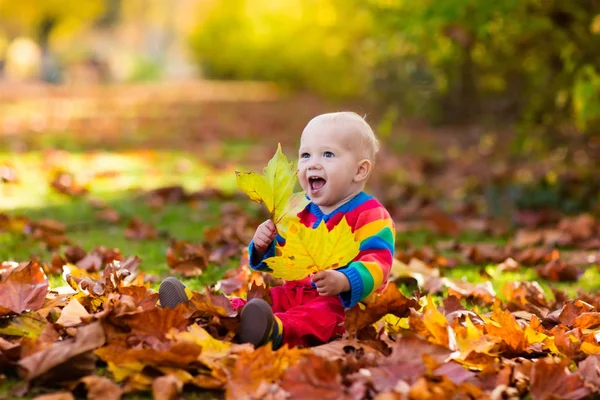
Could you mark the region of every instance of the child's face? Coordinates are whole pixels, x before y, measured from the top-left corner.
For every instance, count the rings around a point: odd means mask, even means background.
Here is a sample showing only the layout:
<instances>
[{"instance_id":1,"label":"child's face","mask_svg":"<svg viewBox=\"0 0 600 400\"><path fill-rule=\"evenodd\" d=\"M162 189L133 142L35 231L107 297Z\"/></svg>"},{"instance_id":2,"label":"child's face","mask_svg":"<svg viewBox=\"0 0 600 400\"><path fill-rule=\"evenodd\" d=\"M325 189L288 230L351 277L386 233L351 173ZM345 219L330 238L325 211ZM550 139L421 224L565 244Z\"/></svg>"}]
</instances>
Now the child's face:
<instances>
[{"instance_id":1,"label":"child's face","mask_svg":"<svg viewBox=\"0 0 600 400\"><path fill-rule=\"evenodd\" d=\"M299 149L298 174L300 183L310 199L325 213L329 213L353 197L361 191L364 185L357 178L358 168L361 161L355 148L358 144L351 134L342 131L331 124L309 124L303 132Z\"/></svg>"}]
</instances>

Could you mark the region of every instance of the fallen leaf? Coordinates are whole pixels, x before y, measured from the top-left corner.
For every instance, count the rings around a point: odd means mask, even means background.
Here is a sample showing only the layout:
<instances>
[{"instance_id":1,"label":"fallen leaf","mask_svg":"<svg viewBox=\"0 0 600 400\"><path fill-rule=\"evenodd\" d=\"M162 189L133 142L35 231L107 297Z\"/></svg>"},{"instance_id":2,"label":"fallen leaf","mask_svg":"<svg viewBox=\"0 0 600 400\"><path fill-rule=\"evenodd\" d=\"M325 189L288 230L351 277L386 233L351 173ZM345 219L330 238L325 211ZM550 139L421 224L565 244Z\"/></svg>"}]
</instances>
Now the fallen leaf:
<instances>
[{"instance_id":1,"label":"fallen leaf","mask_svg":"<svg viewBox=\"0 0 600 400\"><path fill-rule=\"evenodd\" d=\"M0 284L0 306L9 312L3 311L4 316L11 311L15 313L20 313L26 310L36 310L41 307L48 291L48 281L41 267L33 262L26 264L13 269L5 276Z\"/></svg>"},{"instance_id":2,"label":"fallen leaf","mask_svg":"<svg viewBox=\"0 0 600 400\"><path fill-rule=\"evenodd\" d=\"M76 298L73 298L62 310L61 314L59 318L56 323L65 327L70 327L78 325L82 323L82 317L89 317L90 314L87 311Z\"/></svg>"},{"instance_id":3,"label":"fallen leaf","mask_svg":"<svg viewBox=\"0 0 600 400\"><path fill-rule=\"evenodd\" d=\"M167 375L156 378L152 385L152 390L153 398L157 400L175 400L181 392L183 388L183 383L173 375Z\"/></svg>"},{"instance_id":4,"label":"fallen leaf","mask_svg":"<svg viewBox=\"0 0 600 400\"><path fill-rule=\"evenodd\" d=\"M29 381L46 375L46 379L61 380L72 380L93 373L95 365L94 359L87 356L92 351L102 346L105 342L105 335L100 323L95 322L77 329L77 336L73 339L65 339L54 344L19 361L18 365L24 369L23 376Z\"/></svg>"},{"instance_id":5,"label":"fallen leaf","mask_svg":"<svg viewBox=\"0 0 600 400\"><path fill-rule=\"evenodd\" d=\"M546 359L542 358L537 360L533 365L531 372L531 395L533 400L542 400L559 398L570 399L579 399L587 397L591 394L591 390L586 387L581 375L568 372L569 359L560 362L556 362L550 359Z\"/></svg>"},{"instance_id":6,"label":"fallen leaf","mask_svg":"<svg viewBox=\"0 0 600 400\"><path fill-rule=\"evenodd\" d=\"M125 237L130 240L149 240L158 238L158 233L156 229L152 226L144 222L140 218L134 217L130 222L128 226L125 231Z\"/></svg>"},{"instance_id":7,"label":"fallen leaf","mask_svg":"<svg viewBox=\"0 0 600 400\"><path fill-rule=\"evenodd\" d=\"M327 360L312 354L304 357L296 364L287 369L279 384L293 398L316 398L326 400L338 400L351 399L351 397L342 383L341 370L339 363Z\"/></svg>"},{"instance_id":8,"label":"fallen leaf","mask_svg":"<svg viewBox=\"0 0 600 400\"><path fill-rule=\"evenodd\" d=\"M65 391L60 391L50 394L46 394L37 396L32 399L34 400L74 400L75 398L71 392Z\"/></svg>"},{"instance_id":9,"label":"fallen leaf","mask_svg":"<svg viewBox=\"0 0 600 400\"><path fill-rule=\"evenodd\" d=\"M374 300L363 306L361 305L356 306L346 311L345 328L349 335L355 335L360 330L378 321L387 314L392 314L401 318L408 316L410 313L410 308L416 309L420 308L418 301L414 299L405 297L394 283L390 282L382 293L375 295Z\"/></svg>"},{"instance_id":10,"label":"fallen leaf","mask_svg":"<svg viewBox=\"0 0 600 400\"><path fill-rule=\"evenodd\" d=\"M294 348L289 348L286 344L275 352L270 346L263 346L253 351L246 351L242 353L236 361L231 377L226 386L226 399L256 398L261 397L259 391L265 386L278 382L288 369L296 364L311 354L310 350Z\"/></svg>"},{"instance_id":11,"label":"fallen leaf","mask_svg":"<svg viewBox=\"0 0 600 400\"><path fill-rule=\"evenodd\" d=\"M123 390L110 379L106 377L94 375L90 375L81 379L81 382L85 385L87 392L87 400L119 400L123 394Z\"/></svg>"}]
</instances>

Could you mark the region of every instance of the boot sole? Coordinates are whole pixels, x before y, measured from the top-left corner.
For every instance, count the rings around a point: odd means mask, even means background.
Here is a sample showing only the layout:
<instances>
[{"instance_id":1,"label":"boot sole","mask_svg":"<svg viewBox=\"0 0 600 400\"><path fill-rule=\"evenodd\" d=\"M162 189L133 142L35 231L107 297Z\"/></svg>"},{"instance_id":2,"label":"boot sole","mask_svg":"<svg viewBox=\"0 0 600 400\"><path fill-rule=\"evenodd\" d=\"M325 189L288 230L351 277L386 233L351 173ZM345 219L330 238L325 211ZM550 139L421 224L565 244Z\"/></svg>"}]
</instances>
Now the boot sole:
<instances>
[{"instance_id":1,"label":"boot sole","mask_svg":"<svg viewBox=\"0 0 600 400\"><path fill-rule=\"evenodd\" d=\"M250 301L244 306L241 312L241 323L239 337L239 341L242 343L252 343L256 348L266 342L273 328L274 320L274 316L271 307L266 301L257 298Z\"/></svg>"},{"instance_id":2,"label":"boot sole","mask_svg":"<svg viewBox=\"0 0 600 400\"><path fill-rule=\"evenodd\" d=\"M173 277L168 277L160 283L159 292L159 297L160 303L163 308L174 308L178 305L186 302L189 300L185 291L185 286L177 279Z\"/></svg>"}]
</instances>

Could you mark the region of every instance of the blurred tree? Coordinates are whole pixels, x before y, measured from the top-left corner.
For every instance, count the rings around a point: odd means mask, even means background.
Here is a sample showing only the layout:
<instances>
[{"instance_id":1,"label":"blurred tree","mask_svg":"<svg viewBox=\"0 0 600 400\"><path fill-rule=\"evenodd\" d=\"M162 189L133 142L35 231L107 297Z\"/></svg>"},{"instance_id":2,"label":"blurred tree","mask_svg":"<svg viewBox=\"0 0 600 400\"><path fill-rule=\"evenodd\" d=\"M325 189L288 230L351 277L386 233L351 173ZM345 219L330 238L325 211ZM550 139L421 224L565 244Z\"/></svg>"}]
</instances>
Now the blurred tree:
<instances>
[{"instance_id":1,"label":"blurred tree","mask_svg":"<svg viewBox=\"0 0 600 400\"><path fill-rule=\"evenodd\" d=\"M334 96L358 95L367 86L370 61L366 58L365 45L372 28L369 10L346 6L346 0L290 0L281 2L269 0L232 0L228 1L213 1L200 17L201 21L190 39L198 61L207 76L224 79L252 79L277 81L291 88L315 90Z\"/></svg>"},{"instance_id":2,"label":"blurred tree","mask_svg":"<svg viewBox=\"0 0 600 400\"><path fill-rule=\"evenodd\" d=\"M539 140L534 131L558 133L577 127L580 131L597 132L600 118L600 29L600 2L595 0L498 0L494 1L468 0L336 0L308 1L233 0L213 2L201 17L192 42L198 61L209 76L221 78L274 80L291 87L306 88L334 95L361 95L368 93L406 113L433 115L447 122L463 122L481 119L520 123L522 135L517 142L521 148L529 147L528 140Z\"/></svg>"},{"instance_id":3,"label":"blurred tree","mask_svg":"<svg viewBox=\"0 0 600 400\"><path fill-rule=\"evenodd\" d=\"M50 43L53 35L74 35L83 28L88 27L96 23L97 18L103 15L107 0L87 0L76 4L62 0L0 0L0 27L9 38L13 39L19 36L29 36L36 40L42 53L42 79L49 81L54 81L58 80L59 71L51 51Z\"/></svg>"}]
</instances>

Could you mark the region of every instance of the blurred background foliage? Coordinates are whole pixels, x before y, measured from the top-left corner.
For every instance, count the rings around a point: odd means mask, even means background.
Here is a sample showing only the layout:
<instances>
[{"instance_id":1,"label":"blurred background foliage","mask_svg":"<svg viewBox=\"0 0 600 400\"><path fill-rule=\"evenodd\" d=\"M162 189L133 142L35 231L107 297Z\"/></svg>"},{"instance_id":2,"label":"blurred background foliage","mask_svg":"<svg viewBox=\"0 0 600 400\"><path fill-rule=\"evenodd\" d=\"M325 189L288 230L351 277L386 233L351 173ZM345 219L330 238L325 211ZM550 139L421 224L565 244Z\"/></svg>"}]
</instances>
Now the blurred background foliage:
<instances>
[{"instance_id":1,"label":"blurred background foliage","mask_svg":"<svg viewBox=\"0 0 600 400\"><path fill-rule=\"evenodd\" d=\"M88 102L88 92L77 92L62 125L49 123L55 120L52 95L42 106L23 96L26 90L0 88L0 131L15 133L25 125L35 132L75 127L111 127L116 136L141 144L150 130L165 132L165 144L178 134L185 138L202 131L217 137L240 131L246 139L260 133L267 138L273 130L297 132L298 126L288 114L283 122L270 120L279 110L249 106L246 112L220 103L213 109L207 105L216 91L195 83L212 80L274 82L290 96L315 95L333 104L358 104L356 110L378 110L368 116L391 151L427 158L424 169L440 172L466 153L448 145L447 136L477 144L477 154L489 164L490 177L484 184L491 203L502 194L519 207L534 208L546 205L572 211L594 208L600 193L600 181L593 172L600 155L600 4L595 0L437 0L183 0L161 1L139 0L89 0L76 4L59 0L0 0L0 83L35 82L70 88L81 85L116 86L121 89L113 97L95 92L105 104ZM414 138L430 128L438 133L449 126L451 135L439 135L434 139L445 152L443 161L434 151L417 152L419 145ZM175 82L163 95L145 93L127 85ZM223 86L218 95L249 99L252 95L246 89L234 90ZM315 103L300 109L295 119L305 121L309 109L325 111L326 107ZM538 162L540 168L523 173L513 160ZM493 165L493 158L508 147L508 155L502 152L506 165ZM131 101L121 101L122 93L131 93ZM161 112L168 128L157 123ZM232 121L226 133L220 122ZM103 119L103 124L88 124L93 119ZM223 111L224 116L216 118L215 109ZM417 128L408 126L418 120Z\"/></svg>"},{"instance_id":2,"label":"blurred background foliage","mask_svg":"<svg viewBox=\"0 0 600 400\"><path fill-rule=\"evenodd\" d=\"M516 146L527 146L527 138L536 139L535 131L553 134L574 130L585 133L596 132L600 116L600 3L590 0L564 1L522 0L502 0L491 2L472 0L417 1L403 0L337 0L309 1L234 0L226 2L214 2L205 9L191 38L195 56L207 75L214 78L273 80L295 89L310 89L332 96L365 96L401 110L403 114L423 116L439 122L464 122L476 119L494 122L518 122L522 135Z\"/></svg>"},{"instance_id":3,"label":"blurred background foliage","mask_svg":"<svg viewBox=\"0 0 600 400\"><path fill-rule=\"evenodd\" d=\"M133 81L160 79L166 67L173 64L172 44L176 41L204 77L222 79L272 81L292 90L308 90L335 98L355 97L376 100L386 107L399 109L401 115L425 117L434 122L517 122L522 135L516 147L528 146L526 138L536 139L535 132L558 134L574 131L588 133L597 132L600 116L600 4L593 0L500 0L492 2L473 0L416 1L404 0L228 0L156 2L139 0L90 0L74 6L62 0L0 0L0 53L6 72L20 67L18 61L6 60L10 42L19 37L30 37L38 44L41 55L41 77L48 82L66 80L57 64L75 64L80 61L116 64L112 59L133 51L126 44L144 32L145 51L112 69L111 78ZM124 44L104 41L101 33L109 29L120 30Z\"/></svg>"}]
</instances>

